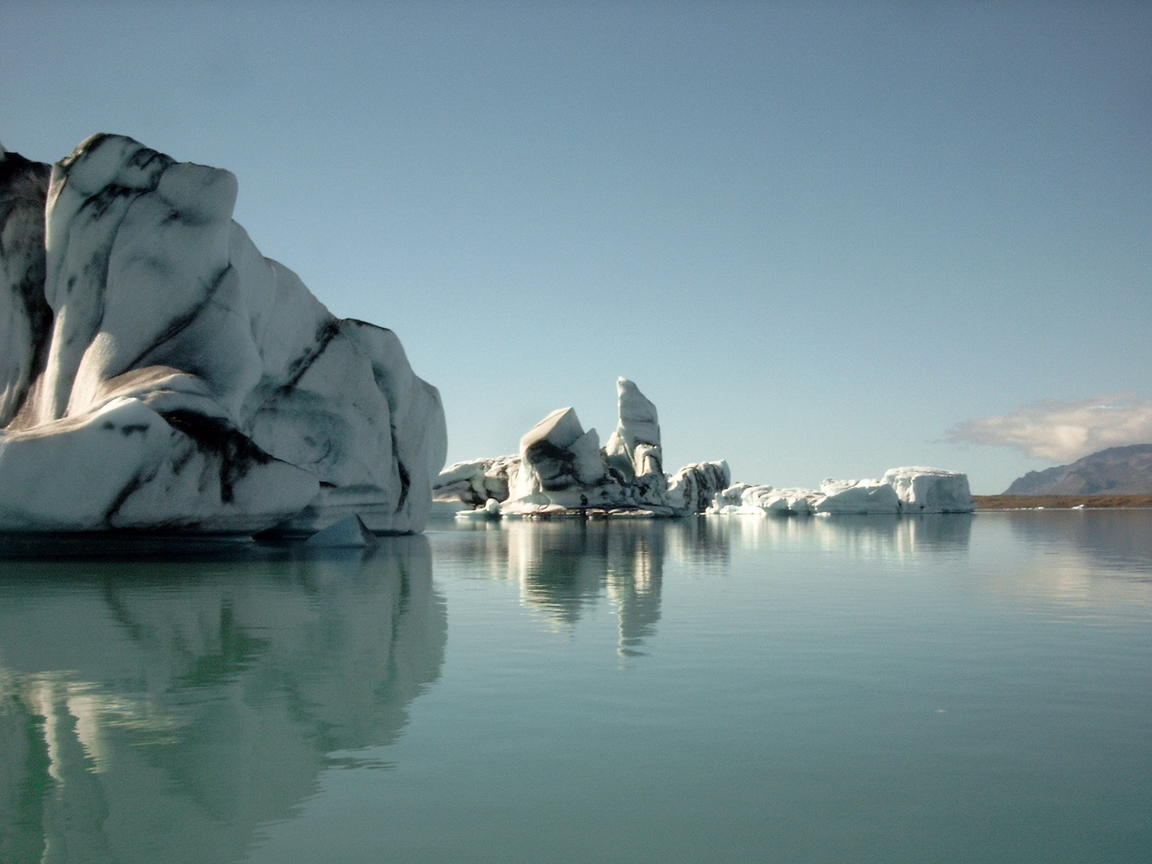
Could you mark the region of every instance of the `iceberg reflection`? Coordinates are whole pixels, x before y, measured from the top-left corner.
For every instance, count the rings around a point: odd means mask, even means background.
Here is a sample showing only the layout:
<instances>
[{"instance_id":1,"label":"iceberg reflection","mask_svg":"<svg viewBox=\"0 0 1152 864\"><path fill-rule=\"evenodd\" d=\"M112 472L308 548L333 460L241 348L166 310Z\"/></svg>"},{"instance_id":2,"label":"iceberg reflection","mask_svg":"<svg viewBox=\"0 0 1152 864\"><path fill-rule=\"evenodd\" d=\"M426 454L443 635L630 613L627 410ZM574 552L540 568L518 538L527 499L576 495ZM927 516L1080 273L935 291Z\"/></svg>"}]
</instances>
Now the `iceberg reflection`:
<instances>
[{"instance_id":1,"label":"iceberg reflection","mask_svg":"<svg viewBox=\"0 0 1152 864\"><path fill-rule=\"evenodd\" d=\"M989 525L1004 534L1015 565L1010 579L998 569L990 587L999 592L1058 602L1068 607L1097 610L1104 608L1110 610L1111 620L1124 620L1127 611L1139 615L1148 605L1147 594L1139 589L1152 581L1152 511L1139 509L1125 510L1114 509L1091 511L1003 511L986 515Z\"/></svg>"},{"instance_id":2,"label":"iceberg reflection","mask_svg":"<svg viewBox=\"0 0 1152 864\"><path fill-rule=\"evenodd\" d=\"M613 523L556 523L508 522L508 572L519 581L523 602L546 612L556 621L570 626L578 620L584 607L605 594L614 602L619 622L619 650L624 653L635 653L645 638L652 635L660 618L660 598L666 550L664 525L650 520Z\"/></svg>"},{"instance_id":3,"label":"iceberg reflection","mask_svg":"<svg viewBox=\"0 0 1152 864\"><path fill-rule=\"evenodd\" d=\"M793 546L816 547L850 557L898 559L926 554L959 554L968 550L971 534L973 514L861 515L841 514L827 517L738 516L708 519L709 524L730 537L733 545L755 548L770 546L782 548Z\"/></svg>"},{"instance_id":4,"label":"iceberg reflection","mask_svg":"<svg viewBox=\"0 0 1152 864\"><path fill-rule=\"evenodd\" d=\"M713 520L692 518L671 520L636 519L531 521L523 520L478 521L461 525L455 536L468 535L474 542L437 549L438 564L474 571L477 559L487 562L486 573L505 574L519 584L522 603L547 615L555 627L573 628L586 611L606 597L614 606L618 621L618 652L625 655L639 654L644 641L652 636L661 617L661 590L667 560L689 568L724 567L729 559L729 538Z\"/></svg>"},{"instance_id":5,"label":"iceberg reflection","mask_svg":"<svg viewBox=\"0 0 1152 864\"><path fill-rule=\"evenodd\" d=\"M140 554L36 561L30 547L0 546L0 861L228 862L242 858L260 824L289 817L316 789L321 771L335 763L329 754L388 743L404 729L409 702L440 675L448 626L444 604L432 589L430 555L424 537L390 538L372 553L204 547Z\"/></svg>"}]
</instances>

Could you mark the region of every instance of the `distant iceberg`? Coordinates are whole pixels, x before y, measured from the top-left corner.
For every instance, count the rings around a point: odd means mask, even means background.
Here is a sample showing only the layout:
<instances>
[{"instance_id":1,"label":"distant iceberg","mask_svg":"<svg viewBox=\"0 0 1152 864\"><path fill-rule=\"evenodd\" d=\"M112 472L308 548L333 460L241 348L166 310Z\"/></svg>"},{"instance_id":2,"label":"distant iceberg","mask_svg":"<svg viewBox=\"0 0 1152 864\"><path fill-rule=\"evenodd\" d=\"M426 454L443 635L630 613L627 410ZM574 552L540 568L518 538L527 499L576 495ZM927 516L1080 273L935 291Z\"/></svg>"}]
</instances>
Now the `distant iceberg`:
<instances>
[{"instance_id":1,"label":"distant iceberg","mask_svg":"<svg viewBox=\"0 0 1152 864\"><path fill-rule=\"evenodd\" d=\"M454 510L462 517L491 518L501 515L534 518L571 516L610 517L712 515L792 515L954 513L972 512L974 505L965 474L936 468L910 467L889 469L879 480L824 480L818 490L732 483L727 461L691 463L672 474L665 474L657 409L631 380L621 377L617 383L619 423L603 448L595 429L584 429L572 407L554 410L521 438L518 454L459 462L441 472L432 489L437 505Z\"/></svg>"},{"instance_id":2,"label":"distant iceberg","mask_svg":"<svg viewBox=\"0 0 1152 864\"><path fill-rule=\"evenodd\" d=\"M822 515L845 514L870 515L969 513L975 509L966 474L930 467L901 467L888 470L880 479L848 480L824 480L819 490L787 489L739 484L723 489L706 512L713 515Z\"/></svg>"},{"instance_id":3,"label":"distant iceberg","mask_svg":"<svg viewBox=\"0 0 1152 864\"><path fill-rule=\"evenodd\" d=\"M542 518L561 516L676 516L704 512L714 496L731 481L725 462L695 463L669 477L664 473L657 409L629 378L617 380L618 424L603 448L595 429L584 429L573 407L553 410L520 439L519 454L457 463L442 471L433 488L433 498L442 503L460 502L490 515Z\"/></svg>"}]
</instances>

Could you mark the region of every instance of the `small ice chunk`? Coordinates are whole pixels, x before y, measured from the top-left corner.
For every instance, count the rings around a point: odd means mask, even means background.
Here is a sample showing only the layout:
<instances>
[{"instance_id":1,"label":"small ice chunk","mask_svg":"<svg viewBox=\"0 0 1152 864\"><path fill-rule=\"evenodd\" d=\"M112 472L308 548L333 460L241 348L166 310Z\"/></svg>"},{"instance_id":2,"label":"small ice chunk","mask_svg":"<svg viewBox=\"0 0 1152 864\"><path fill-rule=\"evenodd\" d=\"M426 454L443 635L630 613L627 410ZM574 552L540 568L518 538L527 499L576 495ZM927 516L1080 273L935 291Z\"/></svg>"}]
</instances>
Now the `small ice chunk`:
<instances>
[{"instance_id":1,"label":"small ice chunk","mask_svg":"<svg viewBox=\"0 0 1152 864\"><path fill-rule=\"evenodd\" d=\"M306 542L306 545L326 547L355 547L364 548L376 546L378 541L358 515L352 515L333 524L311 536Z\"/></svg>"}]
</instances>

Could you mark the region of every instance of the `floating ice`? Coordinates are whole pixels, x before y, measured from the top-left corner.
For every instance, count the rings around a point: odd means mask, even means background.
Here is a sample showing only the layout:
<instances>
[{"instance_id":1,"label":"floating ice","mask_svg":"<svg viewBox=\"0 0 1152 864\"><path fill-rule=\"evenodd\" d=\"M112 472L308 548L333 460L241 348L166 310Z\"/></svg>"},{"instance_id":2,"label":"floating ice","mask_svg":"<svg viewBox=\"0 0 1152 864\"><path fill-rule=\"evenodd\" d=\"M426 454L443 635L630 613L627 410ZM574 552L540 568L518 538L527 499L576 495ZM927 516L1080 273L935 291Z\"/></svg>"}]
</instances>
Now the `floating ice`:
<instances>
[{"instance_id":1,"label":"floating ice","mask_svg":"<svg viewBox=\"0 0 1152 864\"><path fill-rule=\"evenodd\" d=\"M0 487L0 531L156 529L195 531L312 531L356 513L375 531L418 531L429 514L431 481L442 462L447 441L438 391L413 374L398 338L389 330L350 319L335 319L290 270L263 257L231 216L238 186L228 171L176 161L123 136L95 135L52 168L0 151Z\"/></svg>"},{"instance_id":2,"label":"floating ice","mask_svg":"<svg viewBox=\"0 0 1152 864\"><path fill-rule=\"evenodd\" d=\"M351 516L341 520L318 532L307 539L306 545L339 548L357 547L362 548L375 547L378 543L376 537L367 527L359 516Z\"/></svg>"},{"instance_id":3,"label":"floating ice","mask_svg":"<svg viewBox=\"0 0 1152 864\"><path fill-rule=\"evenodd\" d=\"M873 479L857 480L828 480L821 482L820 496L813 501L813 511L822 514L895 514L901 511L901 503L894 488L885 482Z\"/></svg>"},{"instance_id":4,"label":"floating ice","mask_svg":"<svg viewBox=\"0 0 1152 864\"><path fill-rule=\"evenodd\" d=\"M968 513L975 509L965 474L935 468L905 467L890 469L881 479L855 480L824 480L819 491L793 488L779 489L765 485L734 484L717 494L707 512L716 515L894 514Z\"/></svg>"},{"instance_id":5,"label":"floating ice","mask_svg":"<svg viewBox=\"0 0 1152 864\"><path fill-rule=\"evenodd\" d=\"M902 511L906 513L932 513L973 512L974 504L967 476L963 473L928 467L901 467L888 470L883 476L883 481L893 487L902 505Z\"/></svg>"},{"instance_id":6,"label":"floating ice","mask_svg":"<svg viewBox=\"0 0 1152 864\"><path fill-rule=\"evenodd\" d=\"M518 455L458 462L441 472L432 490L439 507L464 505L474 509L456 513L463 518L503 515L512 516L628 515L667 516L703 512L715 494L729 483L728 465L723 462L695 463L668 477L663 471L660 432L656 408L631 380L620 378L617 383L619 424L603 448L595 429L584 429L572 407L554 410L522 437Z\"/></svg>"},{"instance_id":7,"label":"floating ice","mask_svg":"<svg viewBox=\"0 0 1152 864\"><path fill-rule=\"evenodd\" d=\"M940 469L915 467L890 469L880 480L825 480L819 490L733 483L725 461L693 463L668 476L662 470L662 448L657 410L632 381L621 377L617 383L619 420L616 429L601 449L595 429L584 430L573 408L554 410L522 437L518 455L459 462L441 472L432 490L439 507L461 509L456 516L486 518L499 515L541 517L564 516L679 516L691 514L744 515L875 514L970 512L974 507L965 474Z\"/></svg>"},{"instance_id":8,"label":"floating ice","mask_svg":"<svg viewBox=\"0 0 1152 864\"><path fill-rule=\"evenodd\" d=\"M693 513L703 513L711 504L715 496L730 485L730 470L726 461L719 461L694 463L681 468L669 478L667 485L666 499L669 506L678 511Z\"/></svg>"},{"instance_id":9,"label":"floating ice","mask_svg":"<svg viewBox=\"0 0 1152 864\"><path fill-rule=\"evenodd\" d=\"M481 507L490 499L502 501L508 498L510 479L519 469L520 457L515 455L458 462L441 471L433 486L433 497L439 502L459 501L463 505Z\"/></svg>"}]
</instances>

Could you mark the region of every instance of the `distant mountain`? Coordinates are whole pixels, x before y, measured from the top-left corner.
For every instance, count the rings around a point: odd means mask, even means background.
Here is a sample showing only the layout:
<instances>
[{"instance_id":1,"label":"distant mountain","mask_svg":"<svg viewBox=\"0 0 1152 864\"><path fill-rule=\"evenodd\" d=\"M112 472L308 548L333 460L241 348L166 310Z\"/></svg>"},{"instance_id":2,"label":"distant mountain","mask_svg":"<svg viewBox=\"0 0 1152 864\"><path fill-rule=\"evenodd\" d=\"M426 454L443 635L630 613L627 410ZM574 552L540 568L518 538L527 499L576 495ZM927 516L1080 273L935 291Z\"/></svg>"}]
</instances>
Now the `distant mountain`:
<instances>
[{"instance_id":1,"label":"distant mountain","mask_svg":"<svg viewBox=\"0 0 1152 864\"><path fill-rule=\"evenodd\" d=\"M1152 494L1152 443L1109 448L1089 455L1071 464L1028 473L1014 481L1002 494L1009 495L1081 495L1104 494Z\"/></svg>"}]
</instances>

